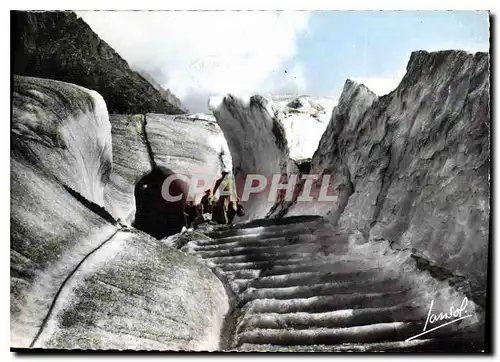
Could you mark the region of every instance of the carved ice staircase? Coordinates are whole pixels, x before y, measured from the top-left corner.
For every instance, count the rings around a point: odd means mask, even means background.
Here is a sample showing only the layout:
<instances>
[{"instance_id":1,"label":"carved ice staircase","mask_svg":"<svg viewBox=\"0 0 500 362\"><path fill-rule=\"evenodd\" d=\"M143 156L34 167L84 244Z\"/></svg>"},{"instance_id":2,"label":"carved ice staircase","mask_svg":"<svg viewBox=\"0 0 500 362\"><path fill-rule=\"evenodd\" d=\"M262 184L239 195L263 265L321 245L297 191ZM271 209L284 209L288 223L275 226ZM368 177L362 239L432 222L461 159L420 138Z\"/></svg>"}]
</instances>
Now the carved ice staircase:
<instances>
[{"instance_id":1,"label":"carved ice staircase","mask_svg":"<svg viewBox=\"0 0 500 362\"><path fill-rule=\"evenodd\" d=\"M224 349L242 351L429 351L465 351L475 347L468 336L466 328L458 328L456 323L408 340L422 332L428 312L428 305L420 305L423 295L429 292L420 281L433 278L428 273L418 272L420 280L411 273L405 272L414 262L397 251L381 252L346 235L326 223L320 216L300 216L281 219L263 219L235 224L229 227L219 227L207 234L210 238L193 240L182 246L182 250L204 259L224 283L233 304L233 310L226 320ZM444 288L452 288L443 281Z\"/></svg>"}]
</instances>

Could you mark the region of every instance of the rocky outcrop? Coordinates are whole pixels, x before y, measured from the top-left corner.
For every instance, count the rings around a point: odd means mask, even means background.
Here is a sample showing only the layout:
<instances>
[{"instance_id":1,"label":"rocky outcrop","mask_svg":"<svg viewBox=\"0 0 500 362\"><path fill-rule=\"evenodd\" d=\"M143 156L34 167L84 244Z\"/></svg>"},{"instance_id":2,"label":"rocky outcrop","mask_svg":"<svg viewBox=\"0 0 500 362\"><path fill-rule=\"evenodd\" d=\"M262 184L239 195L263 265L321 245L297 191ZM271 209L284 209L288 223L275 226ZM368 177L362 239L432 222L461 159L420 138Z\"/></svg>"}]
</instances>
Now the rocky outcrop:
<instances>
[{"instance_id":1,"label":"rocky outcrop","mask_svg":"<svg viewBox=\"0 0 500 362\"><path fill-rule=\"evenodd\" d=\"M105 184L111 172L111 128L103 99L95 92L71 84L45 79L14 77L11 166L11 346L16 348L39 347L45 348L118 349L128 348L170 350L213 350L219 348L221 327L228 308L228 299L223 285L209 269L194 258L174 249L136 229L123 227L103 208Z\"/></svg>"},{"instance_id":2,"label":"rocky outcrop","mask_svg":"<svg viewBox=\"0 0 500 362\"><path fill-rule=\"evenodd\" d=\"M289 175L299 173L296 165L289 157L288 144L283 126L278 117L278 109L269 101L265 98L260 96L252 96L248 101L229 95L221 99L213 97L210 101L210 105L215 117L223 132L226 139L232 156L233 170L238 195L242 196L242 191L248 175L255 174L265 176L267 183L267 188L258 193L251 194L249 200L244 202L246 213L242 220L264 217L275 203L276 198L269 200L269 187L274 175L283 175L282 183L286 183Z\"/></svg>"},{"instance_id":3,"label":"rocky outcrop","mask_svg":"<svg viewBox=\"0 0 500 362\"><path fill-rule=\"evenodd\" d=\"M105 42L99 38L85 21L72 12L30 12L12 11L11 16L12 29L13 69L14 74L54 79L76 84L96 91L104 97L109 113L120 113L133 114L151 112L170 114L184 113L184 107L180 106L177 98L169 96L169 92L149 83L144 77L130 68L126 61Z\"/></svg>"},{"instance_id":4,"label":"rocky outcrop","mask_svg":"<svg viewBox=\"0 0 500 362\"><path fill-rule=\"evenodd\" d=\"M173 105L184 112L188 113L188 109L181 103L180 99L176 97L173 93L171 93L169 89L165 89L157 82L154 79L149 73L144 70L137 70L138 73L143 77L166 99Z\"/></svg>"},{"instance_id":5,"label":"rocky outcrop","mask_svg":"<svg viewBox=\"0 0 500 362\"><path fill-rule=\"evenodd\" d=\"M331 173L335 177L334 186L339 192L338 204L329 210L329 220L346 230L358 230L369 242L388 241L396 248L410 250L455 274L466 276L471 282L478 301L484 300L489 233L490 120L489 115L489 58L487 53L468 54L462 51L444 51L432 53L420 51L412 53L407 68L407 72L398 87L388 95L378 98L362 85L347 80L338 106L334 109L330 123L312 160L311 173ZM291 211L289 215L303 213L303 209Z\"/></svg>"}]
</instances>

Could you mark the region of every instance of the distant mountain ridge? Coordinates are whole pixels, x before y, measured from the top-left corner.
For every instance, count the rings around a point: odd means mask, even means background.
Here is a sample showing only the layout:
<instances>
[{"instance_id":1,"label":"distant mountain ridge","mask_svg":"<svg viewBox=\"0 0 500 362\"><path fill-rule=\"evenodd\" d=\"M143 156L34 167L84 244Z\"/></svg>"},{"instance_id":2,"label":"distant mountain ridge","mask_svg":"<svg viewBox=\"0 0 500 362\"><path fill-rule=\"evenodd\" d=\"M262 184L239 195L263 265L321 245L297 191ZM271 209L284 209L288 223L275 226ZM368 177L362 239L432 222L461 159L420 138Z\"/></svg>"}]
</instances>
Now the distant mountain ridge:
<instances>
[{"instance_id":1,"label":"distant mountain ridge","mask_svg":"<svg viewBox=\"0 0 500 362\"><path fill-rule=\"evenodd\" d=\"M185 114L185 108L176 97L156 84L152 84L150 77L146 77L131 69L126 61L110 46L97 35L85 21L72 12L60 11L27 12L14 10L11 14L11 42L13 55L12 68L14 74L59 80L79 85L96 91L102 95L106 103L109 113L119 113L134 114L151 112L169 114Z\"/></svg>"},{"instance_id":2,"label":"distant mountain ridge","mask_svg":"<svg viewBox=\"0 0 500 362\"><path fill-rule=\"evenodd\" d=\"M168 89L163 88L149 73L144 70L137 70L137 72L149 82L161 94L166 98L169 102L185 112L188 112L188 110L181 102L179 98L178 98Z\"/></svg>"}]
</instances>

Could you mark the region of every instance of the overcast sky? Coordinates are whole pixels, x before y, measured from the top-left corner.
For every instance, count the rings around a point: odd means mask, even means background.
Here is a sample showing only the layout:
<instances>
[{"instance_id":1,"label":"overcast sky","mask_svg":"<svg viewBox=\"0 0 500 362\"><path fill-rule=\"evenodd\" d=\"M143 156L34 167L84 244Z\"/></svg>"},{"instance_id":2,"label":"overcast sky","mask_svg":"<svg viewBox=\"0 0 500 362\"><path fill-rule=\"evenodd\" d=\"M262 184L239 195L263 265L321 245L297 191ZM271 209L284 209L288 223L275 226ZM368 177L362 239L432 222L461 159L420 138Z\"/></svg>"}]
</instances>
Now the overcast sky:
<instances>
[{"instance_id":1,"label":"overcast sky","mask_svg":"<svg viewBox=\"0 0 500 362\"><path fill-rule=\"evenodd\" d=\"M284 93L339 96L346 79L350 78L363 83L379 95L386 94L395 88L403 76L411 50L463 49L472 52L489 50L489 25L487 12L451 11L446 12L430 11L387 12L377 11L259 12L240 11L236 12L217 12L195 11L190 12L146 11L96 12L78 12L99 36L111 45L133 68L146 70L156 81L172 91L193 112L207 112L207 100L209 96L231 93L245 95L257 93L267 95Z\"/></svg>"}]
</instances>

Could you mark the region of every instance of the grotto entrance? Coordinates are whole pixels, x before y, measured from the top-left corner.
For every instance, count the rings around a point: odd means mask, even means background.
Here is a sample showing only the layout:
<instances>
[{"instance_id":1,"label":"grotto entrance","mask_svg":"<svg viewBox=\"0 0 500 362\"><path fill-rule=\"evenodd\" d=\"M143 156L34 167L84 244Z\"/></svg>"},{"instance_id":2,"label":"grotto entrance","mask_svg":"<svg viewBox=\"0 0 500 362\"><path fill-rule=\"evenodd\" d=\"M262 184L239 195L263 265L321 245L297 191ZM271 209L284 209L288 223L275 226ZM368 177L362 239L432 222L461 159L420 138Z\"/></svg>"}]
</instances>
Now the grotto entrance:
<instances>
[{"instance_id":1,"label":"grotto entrance","mask_svg":"<svg viewBox=\"0 0 500 362\"><path fill-rule=\"evenodd\" d=\"M134 193L136 204L136 209L135 220L133 224L134 227L145 232L158 239L180 232L184 224L184 217L183 212L188 188L186 183L180 180L175 180L170 184L169 191L171 196L183 195L180 201L174 202L165 200L162 196L162 187L163 183L167 177L175 173L167 168L156 166L150 173L142 177L136 185Z\"/></svg>"}]
</instances>

